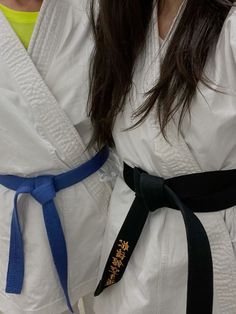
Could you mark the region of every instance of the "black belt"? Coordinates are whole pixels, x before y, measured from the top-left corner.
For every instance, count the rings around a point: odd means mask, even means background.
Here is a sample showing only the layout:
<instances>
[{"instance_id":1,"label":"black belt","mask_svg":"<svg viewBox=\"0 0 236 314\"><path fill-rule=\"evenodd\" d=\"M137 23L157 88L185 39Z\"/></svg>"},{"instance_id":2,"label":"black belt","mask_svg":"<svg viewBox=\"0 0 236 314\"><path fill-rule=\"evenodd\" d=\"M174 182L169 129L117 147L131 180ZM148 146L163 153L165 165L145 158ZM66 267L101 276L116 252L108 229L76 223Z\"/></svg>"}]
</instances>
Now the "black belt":
<instances>
[{"instance_id":1,"label":"black belt","mask_svg":"<svg viewBox=\"0 0 236 314\"><path fill-rule=\"evenodd\" d=\"M121 279L140 236L148 216L149 212L153 212L162 207L166 207L180 210L184 220L186 231L188 247L188 269L187 314L212 314L213 300L213 266L210 246L206 231L194 212L211 212L223 210L236 205L236 170L218 171L206 172L176 177L165 180L161 177L149 175L143 170L136 168L132 168L124 163L124 179L126 183L136 194L134 201L123 224L114 244L105 267L102 278L95 292L96 297L106 288L116 283Z\"/></svg>"}]
</instances>

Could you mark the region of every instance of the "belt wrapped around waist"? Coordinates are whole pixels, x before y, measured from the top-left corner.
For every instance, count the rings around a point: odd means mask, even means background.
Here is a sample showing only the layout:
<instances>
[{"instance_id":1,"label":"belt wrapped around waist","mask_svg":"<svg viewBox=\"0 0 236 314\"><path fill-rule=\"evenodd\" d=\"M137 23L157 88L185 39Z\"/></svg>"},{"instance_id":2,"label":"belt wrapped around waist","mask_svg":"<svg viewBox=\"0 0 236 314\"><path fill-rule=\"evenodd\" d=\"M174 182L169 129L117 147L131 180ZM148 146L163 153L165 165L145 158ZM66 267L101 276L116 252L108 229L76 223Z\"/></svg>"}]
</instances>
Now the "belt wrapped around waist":
<instances>
[{"instance_id":1,"label":"belt wrapped around waist","mask_svg":"<svg viewBox=\"0 0 236 314\"><path fill-rule=\"evenodd\" d=\"M16 191L14 199L14 205L11 224L10 245L6 289L6 293L20 294L22 290L24 275L24 253L23 242L19 220L17 206L19 195L25 193L29 194L42 205L43 214L45 226L53 259L59 279L69 310L73 312L69 296L68 287L68 267L66 242L58 213L54 201L57 192L80 182L94 173L101 168L108 158L109 152L108 148L104 147L101 151L97 153L94 157L76 168L64 173L57 175L47 175L30 178L26 178L9 175L0 175L0 184L12 190Z\"/></svg>"},{"instance_id":2,"label":"belt wrapped around waist","mask_svg":"<svg viewBox=\"0 0 236 314\"><path fill-rule=\"evenodd\" d=\"M208 237L204 228L194 212L211 212L223 210L236 205L236 170L216 171L199 173L176 177L165 180L161 177L149 175L144 171L138 168L132 168L124 163L124 179L127 185L135 192L136 196L115 241L106 264L102 277L95 292L95 296L99 295L106 288L120 281L123 275L140 236L149 213L164 207L176 209L181 212L185 224L188 248L188 276L187 305L186 314L212 314L213 302L213 268L211 251Z\"/></svg>"}]
</instances>

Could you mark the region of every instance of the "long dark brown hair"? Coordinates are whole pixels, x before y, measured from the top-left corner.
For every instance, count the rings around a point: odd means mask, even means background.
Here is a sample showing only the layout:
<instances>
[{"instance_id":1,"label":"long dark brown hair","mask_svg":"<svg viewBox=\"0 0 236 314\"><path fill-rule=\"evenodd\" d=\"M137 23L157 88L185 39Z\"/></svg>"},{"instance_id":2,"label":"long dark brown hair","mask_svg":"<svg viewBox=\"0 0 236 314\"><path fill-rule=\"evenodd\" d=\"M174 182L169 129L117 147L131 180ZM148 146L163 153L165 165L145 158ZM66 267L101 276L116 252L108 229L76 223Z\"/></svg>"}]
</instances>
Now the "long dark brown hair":
<instances>
[{"instance_id":1,"label":"long dark brown hair","mask_svg":"<svg viewBox=\"0 0 236 314\"><path fill-rule=\"evenodd\" d=\"M107 143L112 144L112 131L116 116L124 107L127 95L131 88L135 62L138 56L144 48L155 2L159 5L160 0L99 0L99 11L95 18L94 1L91 9L95 43L94 57L91 66L91 82L89 102L89 110L94 128L91 144L96 144L100 147ZM203 73L208 54L214 47L219 37L223 25L229 11L233 4L233 0L187 0L184 10L168 46L167 52L161 66L160 76L156 85L148 92L146 101L135 114L139 118L138 125L142 123L155 105L157 114L163 135L166 126L175 112L180 108L180 122L186 112L190 110L190 105L197 88L198 81L207 84Z\"/></svg>"}]
</instances>

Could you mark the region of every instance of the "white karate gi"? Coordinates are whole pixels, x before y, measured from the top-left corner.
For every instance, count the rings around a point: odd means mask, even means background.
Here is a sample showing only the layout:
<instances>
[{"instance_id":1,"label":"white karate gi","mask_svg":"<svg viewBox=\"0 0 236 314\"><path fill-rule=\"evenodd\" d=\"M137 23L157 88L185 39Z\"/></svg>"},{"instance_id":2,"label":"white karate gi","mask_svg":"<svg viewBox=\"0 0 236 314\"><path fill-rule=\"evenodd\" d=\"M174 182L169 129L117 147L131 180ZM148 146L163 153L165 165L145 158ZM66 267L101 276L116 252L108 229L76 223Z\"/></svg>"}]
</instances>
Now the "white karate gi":
<instances>
[{"instance_id":1,"label":"white karate gi","mask_svg":"<svg viewBox=\"0 0 236 314\"><path fill-rule=\"evenodd\" d=\"M158 79L161 59L169 42L164 42L161 49L159 45L158 25L155 10L147 41L145 53L140 57L136 65L133 87L127 100L125 110L117 117L113 134L119 158L132 166L137 166L145 170L150 174L168 178L180 175L212 170L235 169L236 165L236 8L232 8L226 20L219 38L216 49L209 57L205 70L209 79L214 82L216 88L226 93L218 93L201 84L193 100L191 111L191 121L187 115L184 120L180 134L178 133L177 118L170 122L167 131L168 143L160 133L155 110L152 111L142 125L130 131L122 131L133 125L132 114L143 102L145 98L144 94L152 88ZM105 289L103 293L95 299L95 314L186 314L187 278L187 249L186 234L182 214L178 211L166 208L162 208L150 214L141 236L122 279L115 285ZM236 314L236 206L221 212L197 214L206 229L210 241L214 265L214 314ZM102 274L108 255L135 196L120 176L116 183L111 199L100 270Z\"/></svg>"},{"instance_id":2,"label":"white karate gi","mask_svg":"<svg viewBox=\"0 0 236 314\"><path fill-rule=\"evenodd\" d=\"M66 0L44 0L28 51L26 51L4 16L0 11L0 174L8 174L28 177L46 174L60 174L78 166L93 156L84 150L92 132L86 112L88 89L88 69L93 45L86 1ZM53 262L44 224L41 206L29 195L21 196L19 203L19 211L24 241L25 263L25 274L22 294L18 295L6 294L5 290L8 260L10 229L14 192L0 185L0 310L5 314L58 314L67 310L64 297ZM59 192L55 201L58 209L65 235L68 250L69 290L72 304L76 303L80 297L94 291L97 280L97 274L110 190L108 183L104 182L104 170L88 178L82 182Z\"/></svg>"}]
</instances>

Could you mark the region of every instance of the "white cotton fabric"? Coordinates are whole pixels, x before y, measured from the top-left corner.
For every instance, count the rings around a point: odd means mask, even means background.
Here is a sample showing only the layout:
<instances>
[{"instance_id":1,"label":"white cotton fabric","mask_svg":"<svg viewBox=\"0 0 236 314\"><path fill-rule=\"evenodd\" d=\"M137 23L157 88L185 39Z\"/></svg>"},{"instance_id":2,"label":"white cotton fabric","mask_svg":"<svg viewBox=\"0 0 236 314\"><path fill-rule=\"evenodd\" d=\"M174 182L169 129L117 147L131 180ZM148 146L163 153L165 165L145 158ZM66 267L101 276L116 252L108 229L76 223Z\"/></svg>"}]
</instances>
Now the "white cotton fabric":
<instances>
[{"instance_id":1,"label":"white cotton fabric","mask_svg":"<svg viewBox=\"0 0 236 314\"><path fill-rule=\"evenodd\" d=\"M88 88L88 72L91 53L93 46L87 6L89 1L63 0L44 0L28 51L24 48L2 13L0 13L0 173L28 177L46 174L58 174L73 169L93 156L94 152L88 153L85 149L91 134L91 128L86 111ZM19 211L24 241L25 261L25 274L23 290L20 295L5 294L5 289L8 260L10 229L14 192L0 185L0 310L5 314L58 314L67 310L64 297L52 259L42 215L42 208L31 196L23 195L19 202ZM56 203L64 230L68 251L69 289L72 305L80 298L95 290L99 260L110 192L110 187L104 178L105 169L95 174L78 184L59 192L56 198Z\"/></svg>"},{"instance_id":2,"label":"white cotton fabric","mask_svg":"<svg viewBox=\"0 0 236 314\"><path fill-rule=\"evenodd\" d=\"M192 104L191 119L186 115L180 135L176 121L171 121L167 130L168 143L161 134L154 109L142 125L132 130L123 132L133 124L132 114L143 102L145 98L145 93L153 87L158 77L160 69L160 61L168 44L168 38L162 45L160 50L156 16L155 12L147 42L145 52L139 59L136 65L133 88L129 95L125 109L117 118L113 134L117 151L120 158L130 165L139 167L154 175L158 175L166 178L203 171L232 169L236 169L236 16L235 6L230 12L225 22L218 41L216 49L210 55L205 69L207 77L224 93L220 93L200 84ZM96 299L95 310L96 314L186 314L187 274L187 247L185 230L181 213L172 209L162 208L150 214L140 239L121 281L115 285L107 289ZM212 250L214 266L214 314L236 314L236 227L235 206L222 212L197 214L207 231ZM101 275L113 243L135 196L120 176L115 185L110 204L108 222L106 230L100 271Z\"/></svg>"}]
</instances>

